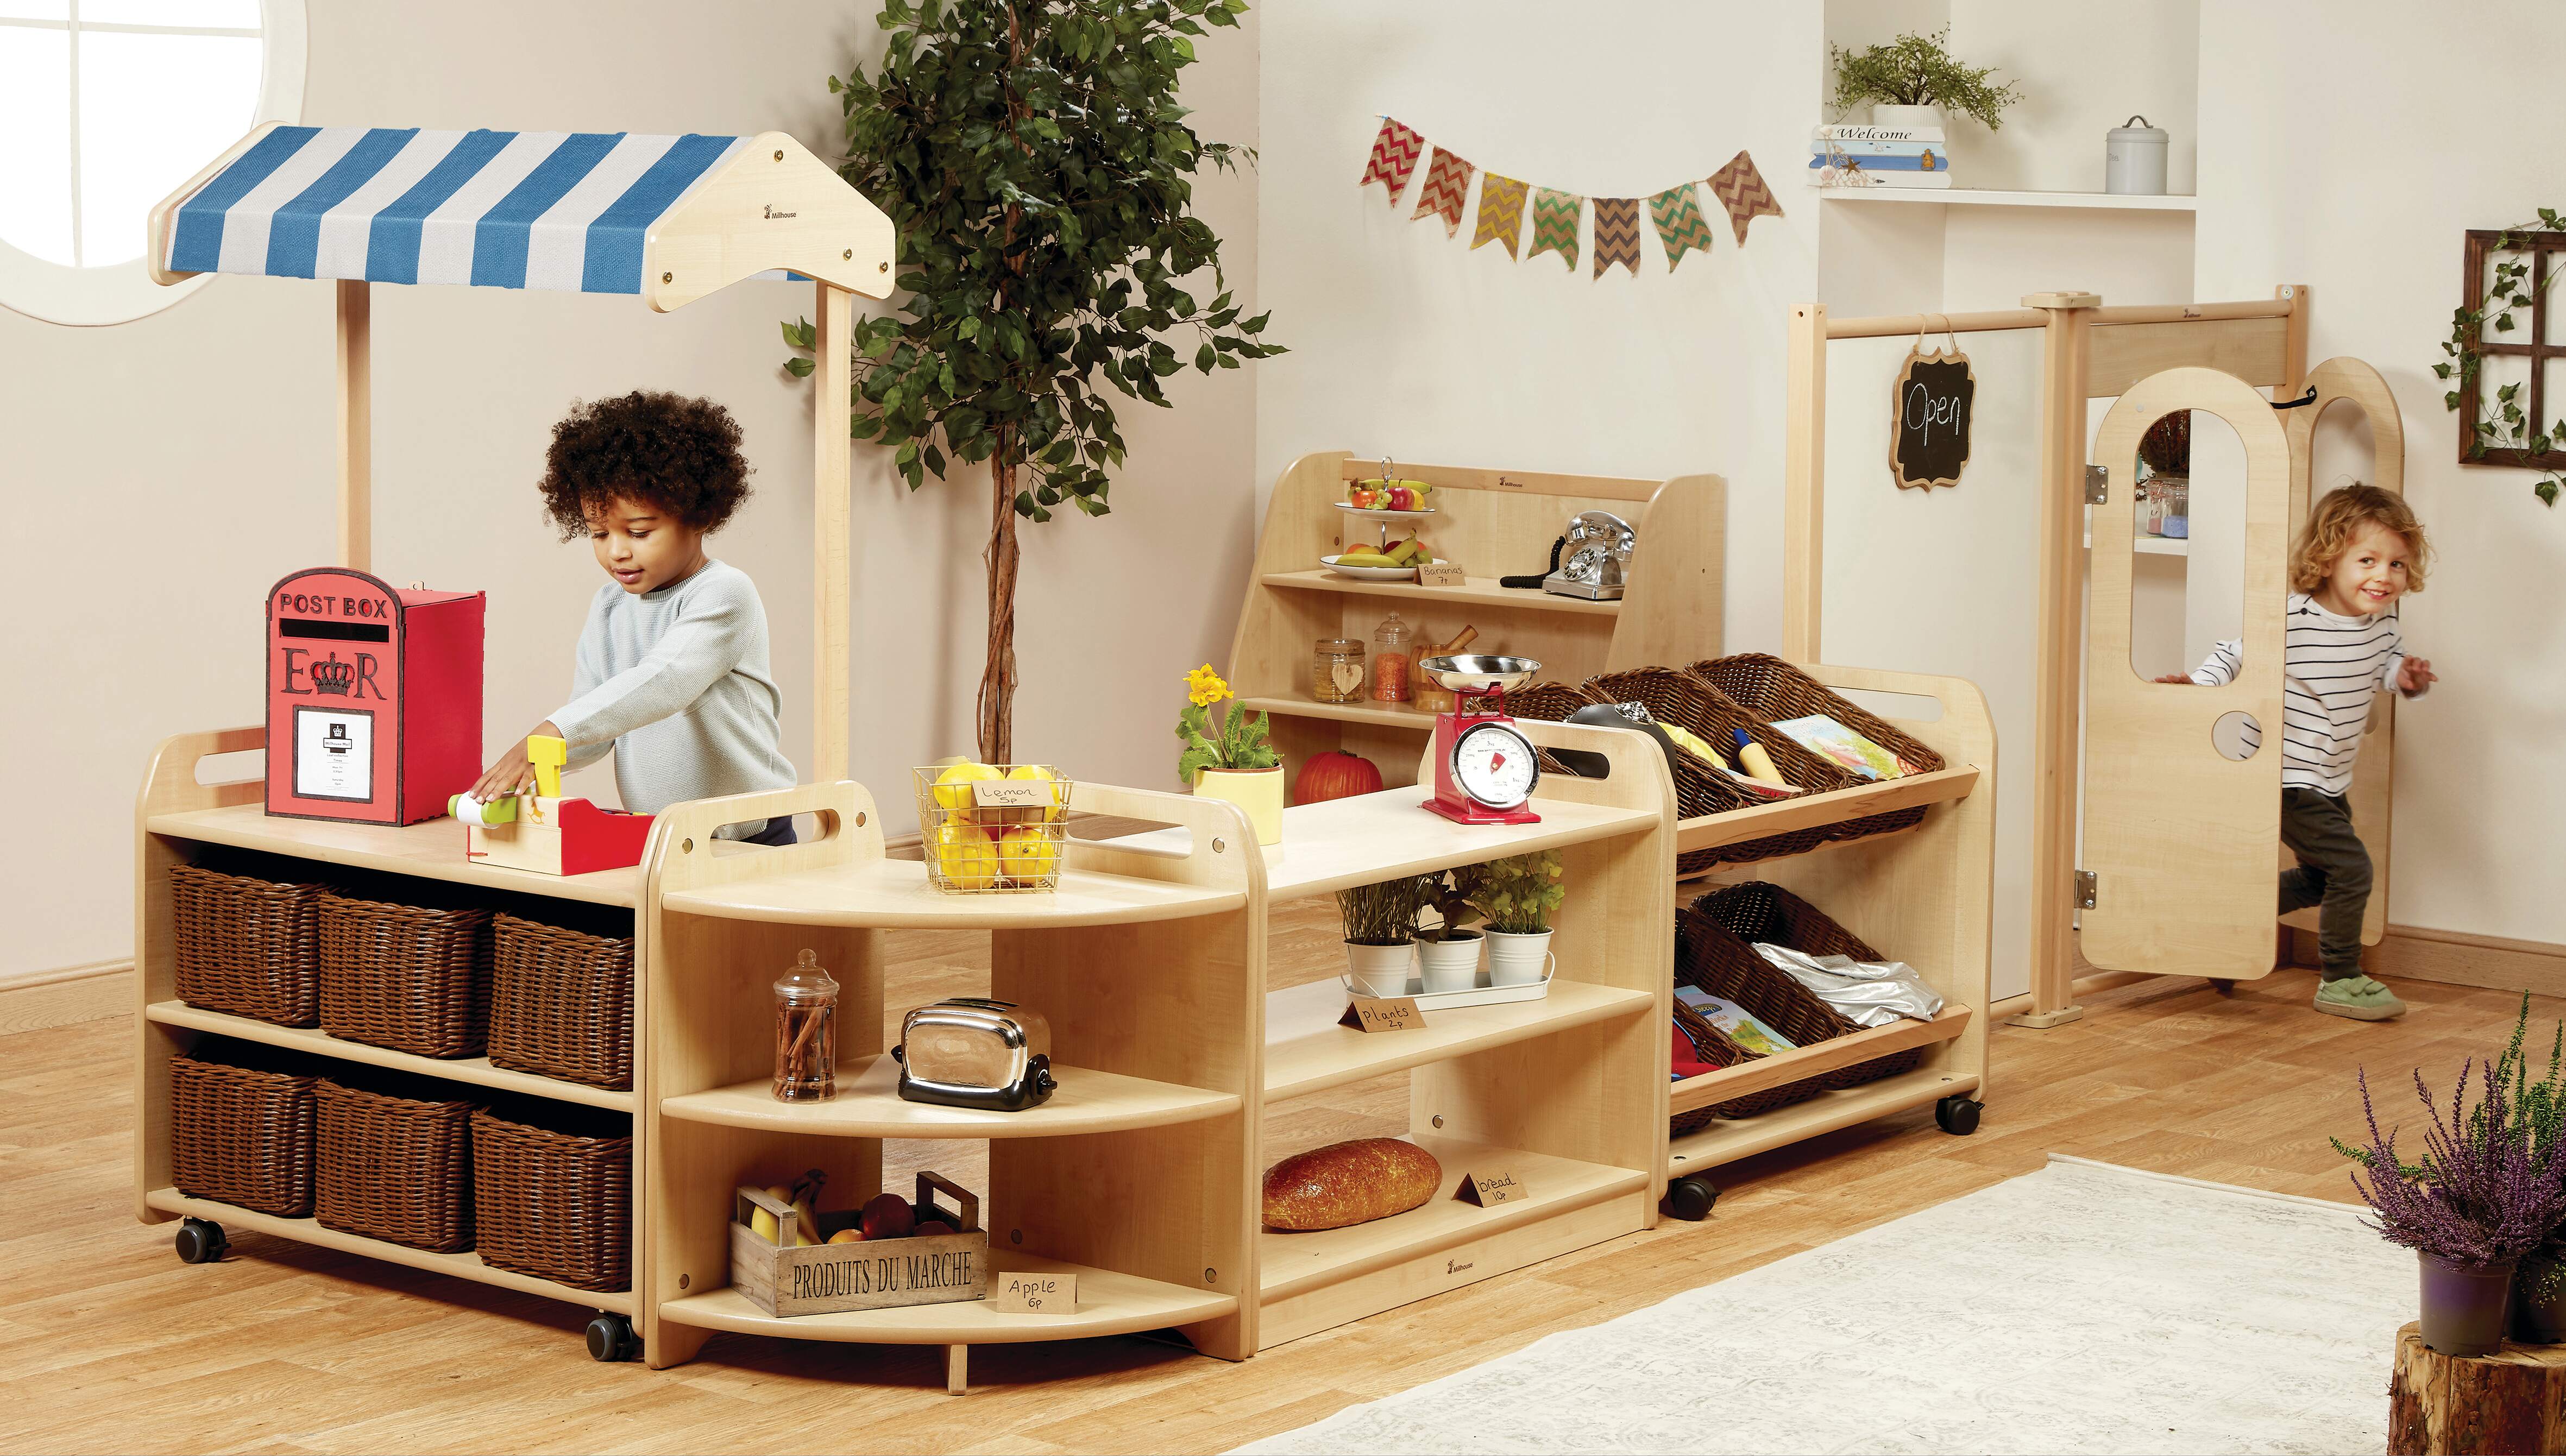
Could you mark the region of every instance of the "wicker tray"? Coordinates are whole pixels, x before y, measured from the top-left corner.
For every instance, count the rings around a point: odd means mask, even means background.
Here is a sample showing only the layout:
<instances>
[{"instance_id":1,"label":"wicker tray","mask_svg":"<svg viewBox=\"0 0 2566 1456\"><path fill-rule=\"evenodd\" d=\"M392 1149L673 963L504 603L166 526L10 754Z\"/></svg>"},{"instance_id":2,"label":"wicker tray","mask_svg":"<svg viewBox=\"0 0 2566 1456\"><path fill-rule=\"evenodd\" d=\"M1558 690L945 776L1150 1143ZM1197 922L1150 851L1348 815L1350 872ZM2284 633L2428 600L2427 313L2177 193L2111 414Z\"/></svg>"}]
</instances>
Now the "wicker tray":
<instances>
[{"instance_id":1,"label":"wicker tray","mask_svg":"<svg viewBox=\"0 0 2566 1456\"><path fill-rule=\"evenodd\" d=\"M470 1130L473 1101L421 1099L324 1080L317 1089L318 1111L316 1217L324 1227L433 1252L456 1253L473 1247Z\"/></svg>"},{"instance_id":2,"label":"wicker tray","mask_svg":"<svg viewBox=\"0 0 2566 1456\"><path fill-rule=\"evenodd\" d=\"M1596 704L1598 700L1578 685L1544 680L1504 694L1505 711L1514 718L1564 723L1578 709ZM1537 758L1543 772L1572 777L1577 776L1553 757L1549 750L1536 747Z\"/></svg>"},{"instance_id":3,"label":"wicker tray","mask_svg":"<svg viewBox=\"0 0 2566 1456\"><path fill-rule=\"evenodd\" d=\"M1821 684L1783 659L1763 653L1744 653L1692 663L1685 671L1712 685L1745 710L1768 722L1823 713L1884 747L1920 772L1935 772L1947 767L1942 757L1924 744ZM1923 806L1828 826L1823 834L1833 842L1911 829L1922 822L1927 810Z\"/></svg>"},{"instance_id":4,"label":"wicker tray","mask_svg":"<svg viewBox=\"0 0 2566 1456\"><path fill-rule=\"evenodd\" d=\"M579 1136L510 1120L483 1109L472 1115L473 1192L480 1256L485 1264L587 1291L612 1292L631 1288L632 1137Z\"/></svg>"},{"instance_id":5,"label":"wicker tray","mask_svg":"<svg viewBox=\"0 0 2566 1456\"><path fill-rule=\"evenodd\" d=\"M1851 787L1853 780L1844 770L1812 753L1740 707L1704 680L1673 668L1644 667L1593 676L1585 683L1588 691L1608 701L1640 701L1661 721L1678 724L1715 746L1733 743L1733 732L1742 731L1765 748L1786 781L1810 793L1824 793ZM1829 842L1829 829L1818 827L1692 851L1678 856L1678 873L1694 873L1720 863L1741 863L1805 852ZM1730 783L1725 772L1704 764L1698 779L1710 792L1689 794L1678 784L1678 816L1693 819L1766 803Z\"/></svg>"},{"instance_id":6,"label":"wicker tray","mask_svg":"<svg viewBox=\"0 0 2566 1456\"><path fill-rule=\"evenodd\" d=\"M321 1026L333 1036L427 1057L454 1058L479 1056L485 1051L491 957L490 910L479 908L431 908L365 900L325 891L319 907L319 994Z\"/></svg>"},{"instance_id":7,"label":"wicker tray","mask_svg":"<svg viewBox=\"0 0 2566 1456\"><path fill-rule=\"evenodd\" d=\"M601 1088L628 1091L632 1086L635 939L605 937L500 913L493 921L493 968L487 1054L495 1066Z\"/></svg>"},{"instance_id":8,"label":"wicker tray","mask_svg":"<svg viewBox=\"0 0 2566 1456\"><path fill-rule=\"evenodd\" d=\"M1748 881L1706 893L1696 900L1690 910L1727 931L1734 946L1713 946L1713 957L1738 962L1745 968L1735 974L1746 977L1757 971L1785 988L1845 1034L1861 1029L1753 951L1753 942L1775 943L1813 955L1841 954L1860 961L1881 961L1889 958L1798 897L1770 882ZM1822 1090L1837 1090L1903 1074L1919 1066L1926 1049L1920 1045L1821 1075L1816 1081ZM1775 1027L1801 1045L1809 1044L1793 1028L1774 1021Z\"/></svg>"},{"instance_id":9,"label":"wicker tray","mask_svg":"<svg viewBox=\"0 0 2566 1456\"><path fill-rule=\"evenodd\" d=\"M324 886L306 883L278 883L179 863L169 866L176 995L189 1006L285 1026L308 1027L317 1024L317 906Z\"/></svg>"},{"instance_id":10,"label":"wicker tray","mask_svg":"<svg viewBox=\"0 0 2566 1456\"><path fill-rule=\"evenodd\" d=\"M213 1200L280 1217L308 1217L314 1206L315 1077L252 1069L175 1056L170 1061L171 1092L170 1144L172 1185L188 1196Z\"/></svg>"},{"instance_id":11,"label":"wicker tray","mask_svg":"<svg viewBox=\"0 0 2566 1456\"><path fill-rule=\"evenodd\" d=\"M1677 981L1734 1003L1794 1043L1804 1048L1843 1034L1852 1027L1802 987L1764 962L1716 921L1689 909L1678 909L1675 919L1676 943L1674 973ZM1714 1117L1749 1117L1812 1097L1830 1089L1822 1076L1785 1084L1671 1118L1669 1128L1689 1132ZM1739 1062L1761 1060L1761 1055L1737 1048Z\"/></svg>"}]
</instances>

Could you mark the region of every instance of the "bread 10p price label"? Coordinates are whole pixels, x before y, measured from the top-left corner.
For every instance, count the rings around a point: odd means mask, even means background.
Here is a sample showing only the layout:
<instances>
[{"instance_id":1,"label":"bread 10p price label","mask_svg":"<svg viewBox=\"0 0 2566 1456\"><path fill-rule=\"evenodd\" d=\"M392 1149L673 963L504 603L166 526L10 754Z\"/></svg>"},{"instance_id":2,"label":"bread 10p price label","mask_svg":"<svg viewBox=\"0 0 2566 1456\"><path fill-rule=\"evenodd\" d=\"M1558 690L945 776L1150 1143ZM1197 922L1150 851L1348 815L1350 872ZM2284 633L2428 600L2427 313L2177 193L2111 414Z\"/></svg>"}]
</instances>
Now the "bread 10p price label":
<instances>
[{"instance_id":1,"label":"bread 10p price label","mask_svg":"<svg viewBox=\"0 0 2566 1456\"><path fill-rule=\"evenodd\" d=\"M1002 1273L994 1276L986 1300L992 1310L1003 1313L1040 1314L1069 1314L1077 1308L1076 1287L1078 1276L1073 1273Z\"/></svg>"}]
</instances>

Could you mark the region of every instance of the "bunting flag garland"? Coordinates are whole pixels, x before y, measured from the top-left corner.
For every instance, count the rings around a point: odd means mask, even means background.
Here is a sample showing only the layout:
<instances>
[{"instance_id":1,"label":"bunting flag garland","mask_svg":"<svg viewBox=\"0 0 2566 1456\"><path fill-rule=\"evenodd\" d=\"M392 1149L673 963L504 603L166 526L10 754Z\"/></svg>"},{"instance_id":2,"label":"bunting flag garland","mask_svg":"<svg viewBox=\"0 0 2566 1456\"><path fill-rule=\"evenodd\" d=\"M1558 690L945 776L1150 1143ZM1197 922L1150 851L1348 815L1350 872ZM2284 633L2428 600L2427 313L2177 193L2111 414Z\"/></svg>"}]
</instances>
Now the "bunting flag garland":
<instances>
[{"instance_id":1,"label":"bunting flag garland","mask_svg":"<svg viewBox=\"0 0 2566 1456\"><path fill-rule=\"evenodd\" d=\"M1491 241L1500 243L1511 258L1516 257L1527 188L1524 182L1490 172L1483 174L1476 228L1470 248L1475 249Z\"/></svg>"},{"instance_id":2,"label":"bunting flag garland","mask_svg":"<svg viewBox=\"0 0 2566 1456\"><path fill-rule=\"evenodd\" d=\"M1776 198L1745 150L1741 151L1707 180L1710 188L1726 209L1738 245L1743 248L1750 222L1758 215L1782 216L1783 212Z\"/></svg>"},{"instance_id":3,"label":"bunting flag garland","mask_svg":"<svg viewBox=\"0 0 2566 1456\"><path fill-rule=\"evenodd\" d=\"M1610 266L1618 263L1626 267L1633 276L1638 275L1640 256L1639 201L1635 198L1599 198L1594 199L1594 230L1593 275L1599 279Z\"/></svg>"},{"instance_id":4,"label":"bunting flag garland","mask_svg":"<svg viewBox=\"0 0 2566 1456\"><path fill-rule=\"evenodd\" d=\"M1417 204L1411 221L1437 215L1446 223L1447 237L1456 236L1468 194L1470 181L1475 169L1472 164L1452 153L1436 147L1424 181L1419 190Z\"/></svg>"},{"instance_id":5,"label":"bunting flag garland","mask_svg":"<svg viewBox=\"0 0 2566 1456\"><path fill-rule=\"evenodd\" d=\"M1359 186L1367 186L1377 180L1386 186L1390 206L1396 209L1424 143L1420 135L1394 119L1385 118Z\"/></svg>"},{"instance_id":6,"label":"bunting flag garland","mask_svg":"<svg viewBox=\"0 0 2566 1456\"><path fill-rule=\"evenodd\" d=\"M1697 204L1693 183L1687 182L1657 194L1649 199L1651 216L1666 252L1669 271L1673 270L1687 250L1711 251L1712 237L1707 222Z\"/></svg>"},{"instance_id":7,"label":"bunting flag garland","mask_svg":"<svg viewBox=\"0 0 2566 1456\"><path fill-rule=\"evenodd\" d=\"M1576 269L1579 257L1579 233L1584 199L1576 194L1559 192L1544 188L1535 188L1533 211L1533 244L1527 257L1537 256L1547 251L1558 252L1572 274Z\"/></svg>"}]
</instances>

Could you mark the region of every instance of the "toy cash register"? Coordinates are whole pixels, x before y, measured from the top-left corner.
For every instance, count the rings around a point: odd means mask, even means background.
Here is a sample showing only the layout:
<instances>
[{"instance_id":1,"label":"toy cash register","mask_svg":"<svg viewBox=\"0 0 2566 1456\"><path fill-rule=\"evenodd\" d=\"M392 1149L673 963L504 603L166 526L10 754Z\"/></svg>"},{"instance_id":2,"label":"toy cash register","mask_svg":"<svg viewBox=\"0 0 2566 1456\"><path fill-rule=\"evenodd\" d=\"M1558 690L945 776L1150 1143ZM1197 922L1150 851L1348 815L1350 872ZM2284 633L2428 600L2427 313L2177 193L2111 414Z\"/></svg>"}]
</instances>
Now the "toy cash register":
<instances>
[{"instance_id":1,"label":"toy cash register","mask_svg":"<svg viewBox=\"0 0 2566 1456\"><path fill-rule=\"evenodd\" d=\"M530 736L526 746L537 777L534 792L481 802L464 793L451 797L450 814L466 826L466 857L484 863L560 876L637 865L643 853L653 817L601 809L586 800L561 798L561 773L566 760L566 744L560 737Z\"/></svg>"}]
</instances>

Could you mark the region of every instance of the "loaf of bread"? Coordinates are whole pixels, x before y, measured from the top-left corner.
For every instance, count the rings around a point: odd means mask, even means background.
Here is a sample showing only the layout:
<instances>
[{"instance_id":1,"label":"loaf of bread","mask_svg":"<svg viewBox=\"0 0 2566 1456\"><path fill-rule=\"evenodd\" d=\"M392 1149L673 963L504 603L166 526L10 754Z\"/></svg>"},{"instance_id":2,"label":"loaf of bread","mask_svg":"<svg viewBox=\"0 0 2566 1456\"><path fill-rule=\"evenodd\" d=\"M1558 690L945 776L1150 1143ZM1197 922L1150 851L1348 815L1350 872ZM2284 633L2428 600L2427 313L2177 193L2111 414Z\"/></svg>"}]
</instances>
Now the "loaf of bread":
<instances>
[{"instance_id":1,"label":"loaf of bread","mask_svg":"<svg viewBox=\"0 0 2566 1456\"><path fill-rule=\"evenodd\" d=\"M1413 1143L1392 1138L1371 1138L1335 1143L1283 1159L1265 1172L1263 1187L1263 1224L1277 1230L1308 1231L1338 1228L1395 1215L1417 1207L1435 1196L1443 1173L1434 1155Z\"/></svg>"}]
</instances>

